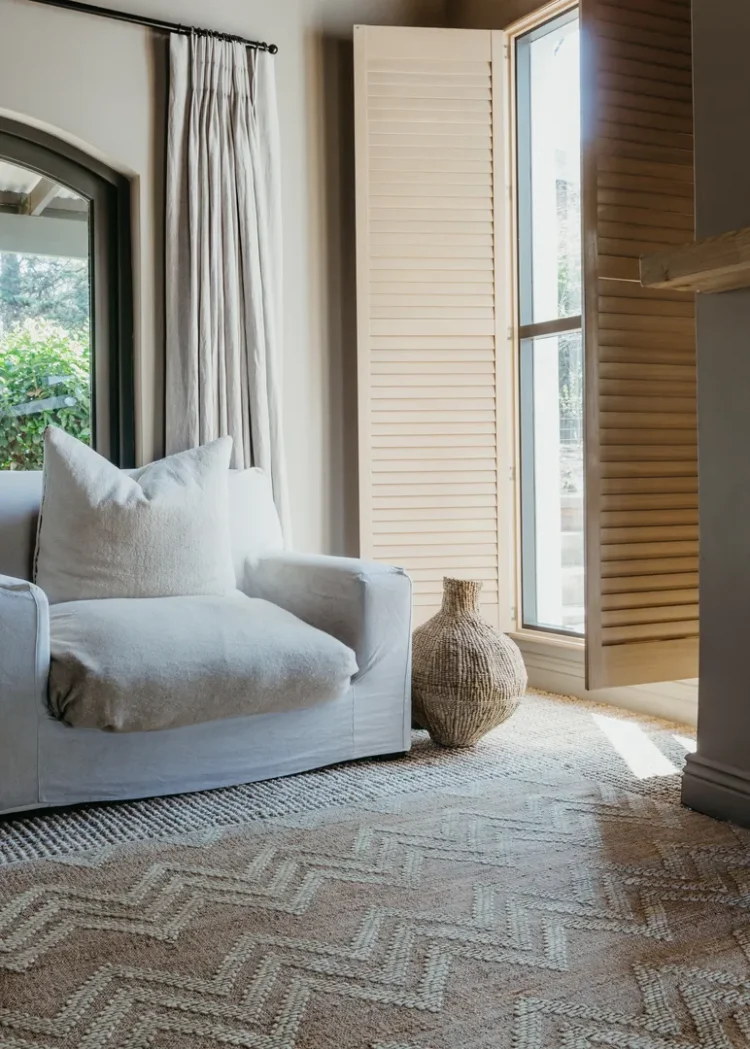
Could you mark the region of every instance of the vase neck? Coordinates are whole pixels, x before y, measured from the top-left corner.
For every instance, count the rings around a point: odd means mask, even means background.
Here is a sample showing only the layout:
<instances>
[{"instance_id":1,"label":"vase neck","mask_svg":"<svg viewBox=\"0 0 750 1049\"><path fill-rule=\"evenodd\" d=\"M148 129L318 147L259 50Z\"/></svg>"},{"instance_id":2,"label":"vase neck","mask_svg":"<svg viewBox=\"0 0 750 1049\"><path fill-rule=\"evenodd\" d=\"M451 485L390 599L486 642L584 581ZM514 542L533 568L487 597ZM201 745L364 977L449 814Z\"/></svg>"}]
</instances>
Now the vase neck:
<instances>
[{"instance_id":1,"label":"vase neck","mask_svg":"<svg viewBox=\"0 0 750 1049\"><path fill-rule=\"evenodd\" d=\"M479 600L482 582L445 578L443 582L443 596L442 611L447 612L479 612Z\"/></svg>"}]
</instances>

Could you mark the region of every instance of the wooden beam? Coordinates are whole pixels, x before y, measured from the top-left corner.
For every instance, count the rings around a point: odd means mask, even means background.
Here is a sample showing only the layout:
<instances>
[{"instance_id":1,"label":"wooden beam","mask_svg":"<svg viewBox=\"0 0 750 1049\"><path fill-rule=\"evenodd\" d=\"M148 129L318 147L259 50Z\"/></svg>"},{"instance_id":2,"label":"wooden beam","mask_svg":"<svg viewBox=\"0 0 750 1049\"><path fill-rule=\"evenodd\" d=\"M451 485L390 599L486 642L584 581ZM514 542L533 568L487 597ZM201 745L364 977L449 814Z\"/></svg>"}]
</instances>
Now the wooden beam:
<instances>
[{"instance_id":1,"label":"wooden beam","mask_svg":"<svg viewBox=\"0 0 750 1049\"><path fill-rule=\"evenodd\" d=\"M0 252L49 256L58 257L87 259L89 254L89 229L87 223L63 218L41 217L0 213Z\"/></svg>"},{"instance_id":2,"label":"wooden beam","mask_svg":"<svg viewBox=\"0 0 750 1049\"><path fill-rule=\"evenodd\" d=\"M643 257L640 261L641 284L645 287L669 290L696 292L721 292L750 286L750 226L718 236L701 239L685 245Z\"/></svg>"},{"instance_id":3,"label":"wooden beam","mask_svg":"<svg viewBox=\"0 0 750 1049\"><path fill-rule=\"evenodd\" d=\"M32 216L40 216L58 193L60 188L58 184L47 178L42 176L29 193L28 198L28 214Z\"/></svg>"}]
</instances>

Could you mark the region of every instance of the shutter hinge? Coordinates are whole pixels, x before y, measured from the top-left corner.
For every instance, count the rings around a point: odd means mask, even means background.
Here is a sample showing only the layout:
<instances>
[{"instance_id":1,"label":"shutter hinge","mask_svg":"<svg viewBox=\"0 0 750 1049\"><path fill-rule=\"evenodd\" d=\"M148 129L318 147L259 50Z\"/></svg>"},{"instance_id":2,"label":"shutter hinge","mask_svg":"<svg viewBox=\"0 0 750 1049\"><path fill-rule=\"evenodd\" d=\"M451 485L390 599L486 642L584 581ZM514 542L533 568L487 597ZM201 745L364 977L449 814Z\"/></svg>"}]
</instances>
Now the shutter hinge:
<instances>
[{"instance_id":1,"label":"shutter hinge","mask_svg":"<svg viewBox=\"0 0 750 1049\"><path fill-rule=\"evenodd\" d=\"M517 611L516 606L511 606L510 611L511 622L515 624Z\"/></svg>"},{"instance_id":2,"label":"shutter hinge","mask_svg":"<svg viewBox=\"0 0 750 1049\"><path fill-rule=\"evenodd\" d=\"M516 470L515 466L509 466L509 480L513 483L516 479Z\"/></svg>"}]
</instances>

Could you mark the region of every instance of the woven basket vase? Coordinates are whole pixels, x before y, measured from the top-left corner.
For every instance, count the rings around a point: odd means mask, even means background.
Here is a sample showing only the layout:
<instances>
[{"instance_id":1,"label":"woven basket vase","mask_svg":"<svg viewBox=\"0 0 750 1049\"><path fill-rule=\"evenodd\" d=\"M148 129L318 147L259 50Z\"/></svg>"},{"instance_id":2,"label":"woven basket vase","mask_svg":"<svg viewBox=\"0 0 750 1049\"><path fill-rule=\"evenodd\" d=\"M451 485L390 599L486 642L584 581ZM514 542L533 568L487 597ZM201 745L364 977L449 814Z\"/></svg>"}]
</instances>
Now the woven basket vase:
<instances>
[{"instance_id":1,"label":"woven basket vase","mask_svg":"<svg viewBox=\"0 0 750 1049\"><path fill-rule=\"evenodd\" d=\"M413 633L413 653L412 699L415 722L428 729L434 741L446 747L465 747L473 745L484 735L513 714L526 687L527 674L520 651L514 642L484 621L479 612L479 599L482 583L445 578L442 608L435 616Z\"/></svg>"}]
</instances>

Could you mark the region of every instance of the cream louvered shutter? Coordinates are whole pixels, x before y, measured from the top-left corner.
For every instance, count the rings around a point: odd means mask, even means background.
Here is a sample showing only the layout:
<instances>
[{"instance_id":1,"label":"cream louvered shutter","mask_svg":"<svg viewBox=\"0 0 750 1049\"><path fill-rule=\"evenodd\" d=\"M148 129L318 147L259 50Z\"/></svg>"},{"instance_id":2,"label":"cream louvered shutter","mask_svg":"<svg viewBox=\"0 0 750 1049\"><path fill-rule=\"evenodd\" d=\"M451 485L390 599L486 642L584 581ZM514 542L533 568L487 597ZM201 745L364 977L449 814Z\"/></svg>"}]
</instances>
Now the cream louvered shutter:
<instances>
[{"instance_id":1,"label":"cream louvered shutter","mask_svg":"<svg viewBox=\"0 0 750 1049\"><path fill-rule=\"evenodd\" d=\"M511 514L509 440L498 441L500 427L511 425L512 385L507 377L508 357L505 262L508 240L499 229L506 182L503 152L503 37L499 32L357 26L355 30L355 65L361 553L406 568L414 580L416 623L427 620L439 607L443 575L482 579L485 617L506 627L510 617Z\"/></svg>"},{"instance_id":2,"label":"cream louvered shutter","mask_svg":"<svg viewBox=\"0 0 750 1049\"><path fill-rule=\"evenodd\" d=\"M582 0L584 171L583 175L587 448L587 664L589 688L693 677L697 675L698 595L698 524L696 378L693 296L641 289L637 257L694 238L690 0Z\"/></svg>"}]
</instances>

